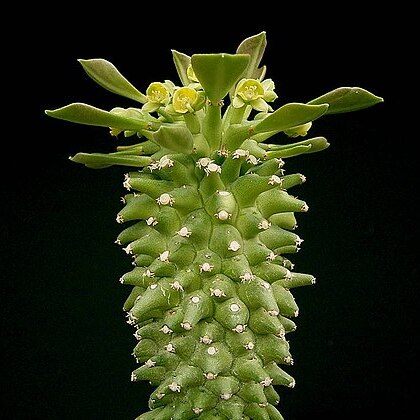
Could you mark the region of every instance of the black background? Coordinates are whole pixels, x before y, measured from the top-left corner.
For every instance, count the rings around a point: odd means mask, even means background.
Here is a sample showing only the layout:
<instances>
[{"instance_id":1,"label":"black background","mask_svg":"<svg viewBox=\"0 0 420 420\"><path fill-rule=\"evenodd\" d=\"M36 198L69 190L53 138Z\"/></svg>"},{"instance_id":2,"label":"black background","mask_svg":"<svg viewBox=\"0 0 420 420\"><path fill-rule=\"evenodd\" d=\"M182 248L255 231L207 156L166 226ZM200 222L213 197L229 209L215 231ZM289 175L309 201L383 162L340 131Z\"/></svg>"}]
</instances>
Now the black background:
<instances>
[{"instance_id":1,"label":"black background","mask_svg":"<svg viewBox=\"0 0 420 420\"><path fill-rule=\"evenodd\" d=\"M150 82L177 78L172 62L170 48L190 54L197 52L233 52L242 39L266 29L269 44L263 62L268 65L268 76L276 80L277 107L286 102L305 102L339 86L361 86L386 99L384 103L356 113L324 117L314 124L311 135L325 135L332 146L322 153L287 160L286 172L303 172L309 181L293 192L310 204L310 213L299 216L299 235L305 239L301 253L293 257L297 271L315 273L318 285L295 291L300 310L297 331L289 337L295 364L287 370L297 379L295 390L281 389L282 401L279 407L286 419L335 418L363 418L371 412L383 419L412 418L406 414L415 403L417 359L416 335L419 265L417 255L417 175L411 137L415 134L417 121L407 119L405 94L411 89L408 73L412 64L402 45L404 35L391 29L394 16L367 15L365 10L342 11L330 10L327 17L315 19L304 9L270 19L269 6L244 7L228 17L207 9L210 20L201 20L199 11L179 16L156 4L156 10L133 11L109 9L106 16L87 16L83 10L57 10L55 18L44 18L27 25L27 35L11 49L6 66L14 78L15 93L10 122L3 120L4 130L13 129L4 141L2 206L6 213L1 225L3 286L1 308L3 359L3 412L6 419L131 419L146 409L150 387L146 384L132 384L129 379L135 363L130 354L136 342L120 308L130 290L118 283L118 278L131 267L130 261L113 242L121 227L114 222L121 204L123 168L93 171L69 162L67 157L78 152L111 151L116 143L104 129L78 126L45 117L43 111L79 101L107 109L134 104L101 89L85 75L76 58L104 58L111 60L132 83L144 91Z\"/></svg>"}]
</instances>

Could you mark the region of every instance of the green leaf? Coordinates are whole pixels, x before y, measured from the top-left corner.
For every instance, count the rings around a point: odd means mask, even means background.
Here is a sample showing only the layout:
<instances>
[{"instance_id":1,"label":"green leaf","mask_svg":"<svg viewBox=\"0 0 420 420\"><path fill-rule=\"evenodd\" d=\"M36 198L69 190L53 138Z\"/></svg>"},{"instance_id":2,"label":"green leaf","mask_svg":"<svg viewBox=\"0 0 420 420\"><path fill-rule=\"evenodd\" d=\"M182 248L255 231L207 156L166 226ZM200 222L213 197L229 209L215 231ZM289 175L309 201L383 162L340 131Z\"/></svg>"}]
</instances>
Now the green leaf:
<instances>
[{"instance_id":1,"label":"green leaf","mask_svg":"<svg viewBox=\"0 0 420 420\"><path fill-rule=\"evenodd\" d=\"M140 143L132 145L121 145L117 146L117 152L112 153L114 154L137 155L141 155L143 154L150 155L155 153L161 148L155 143L149 140L147 140Z\"/></svg>"},{"instance_id":2,"label":"green leaf","mask_svg":"<svg viewBox=\"0 0 420 420\"><path fill-rule=\"evenodd\" d=\"M148 124L146 121L134 118L129 118L96 108L87 104L79 103L74 103L55 110L46 110L45 112L48 116L72 122L89 125L108 127L124 130L139 130L148 128Z\"/></svg>"},{"instance_id":3,"label":"green leaf","mask_svg":"<svg viewBox=\"0 0 420 420\"><path fill-rule=\"evenodd\" d=\"M267 157L268 159L279 158L285 158L297 156L302 154L311 153L311 150L312 146L310 145L291 145L285 149L268 152L267 153Z\"/></svg>"},{"instance_id":4,"label":"green leaf","mask_svg":"<svg viewBox=\"0 0 420 420\"><path fill-rule=\"evenodd\" d=\"M175 50L172 50L173 60L179 77L181 81L184 86L188 86L191 82L188 77L187 74L187 69L191 62L191 57Z\"/></svg>"},{"instance_id":5,"label":"green leaf","mask_svg":"<svg viewBox=\"0 0 420 420\"><path fill-rule=\"evenodd\" d=\"M257 69L260 63L265 50L267 44L265 31L258 34L245 39L239 46L237 50L238 54L250 54L250 60L246 70L242 77L247 78L257 78L261 73L261 69Z\"/></svg>"},{"instance_id":6,"label":"green leaf","mask_svg":"<svg viewBox=\"0 0 420 420\"><path fill-rule=\"evenodd\" d=\"M341 87L325 94L307 103L310 104L316 104L329 103L329 108L326 114L331 114L348 112L366 108L374 105L378 103L383 102L383 98L377 96L364 89L356 87Z\"/></svg>"},{"instance_id":7,"label":"green leaf","mask_svg":"<svg viewBox=\"0 0 420 420\"><path fill-rule=\"evenodd\" d=\"M193 146L193 137L191 133L185 126L172 124L173 125L162 125L159 130L154 133L153 137L156 142L163 147L177 152L189 154L192 152Z\"/></svg>"},{"instance_id":8,"label":"green leaf","mask_svg":"<svg viewBox=\"0 0 420 420\"><path fill-rule=\"evenodd\" d=\"M284 150L289 149L292 147L301 146L306 146L310 145L311 147L307 153L312 153L316 152L321 151L329 147L329 144L325 137L316 137L294 143L290 144L282 145L273 144L267 145L267 150L272 151Z\"/></svg>"},{"instance_id":9,"label":"green leaf","mask_svg":"<svg viewBox=\"0 0 420 420\"><path fill-rule=\"evenodd\" d=\"M309 105L298 103L289 103L276 110L276 111L269 115L255 126L255 133L270 132L280 132L299 125L315 120L326 112L328 108L328 104L316 105Z\"/></svg>"},{"instance_id":10,"label":"green leaf","mask_svg":"<svg viewBox=\"0 0 420 420\"><path fill-rule=\"evenodd\" d=\"M116 165L136 167L143 167L149 165L152 161L151 157L145 156L124 155L120 154L115 155L113 154L108 154L94 153L90 154L86 153L79 153L74 156L69 158L74 162L84 164L86 167L94 169L100 169Z\"/></svg>"},{"instance_id":11,"label":"green leaf","mask_svg":"<svg viewBox=\"0 0 420 420\"><path fill-rule=\"evenodd\" d=\"M80 59L78 60L88 75L97 83L104 88L116 94L132 99L141 103L145 103L147 100L146 96L137 90L117 69L113 64L103 59L93 59L87 60Z\"/></svg>"},{"instance_id":12,"label":"green leaf","mask_svg":"<svg viewBox=\"0 0 420 420\"><path fill-rule=\"evenodd\" d=\"M306 153L313 153L321 151L327 149L330 145L326 138L322 137L316 137L314 138L302 141L295 144L306 145L311 145L311 149Z\"/></svg>"},{"instance_id":13,"label":"green leaf","mask_svg":"<svg viewBox=\"0 0 420 420\"><path fill-rule=\"evenodd\" d=\"M249 54L194 54L191 58L193 69L208 98L213 104L217 104L224 98L231 88L239 79L248 65L250 58Z\"/></svg>"}]
</instances>

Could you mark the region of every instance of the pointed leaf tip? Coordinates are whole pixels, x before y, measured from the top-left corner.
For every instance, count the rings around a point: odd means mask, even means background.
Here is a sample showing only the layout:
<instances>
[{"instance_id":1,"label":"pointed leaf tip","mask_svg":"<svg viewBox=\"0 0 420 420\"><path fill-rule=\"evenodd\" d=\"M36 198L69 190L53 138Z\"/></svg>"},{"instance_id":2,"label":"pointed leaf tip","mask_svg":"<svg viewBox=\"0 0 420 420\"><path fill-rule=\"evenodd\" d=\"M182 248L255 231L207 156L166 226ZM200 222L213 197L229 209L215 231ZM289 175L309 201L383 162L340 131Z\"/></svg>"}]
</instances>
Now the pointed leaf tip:
<instances>
[{"instance_id":1,"label":"pointed leaf tip","mask_svg":"<svg viewBox=\"0 0 420 420\"><path fill-rule=\"evenodd\" d=\"M150 164L152 160L150 157L146 156L124 155L95 153L78 153L74 156L70 156L69 158L72 162L83 164L87 167L93 169L101 169L116 165L134 167L142 167L146 166Z\"/></svg>"},{"instance_id":2,"label":"pointed leaf tip","mask_svg":"<svg viewBox=\"0 0 420 420\"><path fill-rule=\"evenodd\" d=\"M147 128L147 122L143 121L143 120L121 116L115 113L110 112L82 103L72 103L72 104L53 110L49 110L45 111L48 116L55 118L64 120L75 123L98 126L109 127L125 130L139 130Z\"/></svg>"},{"instance_id":3,"label":"pointed leaf tip","mask_svg":"<svg viewBox=\"0 0 420 420\"><path fill-rule=\"evenodd\" d=\"M189 56L174 49L171 50L172 54L174 63L179 77L183 85L186 86L191 83L190 82L190 81L187 74L187 70L191 62L191 58Z\"/></svg>"},{"instance_id":4,"label":"pointed leaf tip","mask_svg":"<svg viewBox=\"0 0 420 420\"><path fill-rule=\"evenodd\" d=\"M329 108L326 114L331 114L349 112L363 109L385 101L382 97L377 96L366 90L358 87L341 87L327 93L307 103L314 105L324 103L329 103Z\"/></svg>"},{"instance_id":5,"label":"pointed leaf tip","mask_svg":"<svg viewBox=\"0 0 420 420\"><path fill-rule=\"evenodd\" d=\"M266 48L267 44L266 36L266 32L264 31L256 35L247 38L238 46L237 51L238 54L250 54L250 60L246 70L243 75L243 77L248 78L258 78L261 74L261 69L257 69L260 63Z\"/></svg>"},{"instance_id":6,"label":"pointed leaf tip","mask_svg":"<svg viewBox=\"0 0 420 420\"><path fill-rule=\"evenodd\" d=\"M145 103L147 100L146 96L137 90L117 69L113 64L106 60L102 59L78 59L78 61L89 76L97 83L104 88L113 93L123 96L141 103Z\"/></svg>"}]
</instances>

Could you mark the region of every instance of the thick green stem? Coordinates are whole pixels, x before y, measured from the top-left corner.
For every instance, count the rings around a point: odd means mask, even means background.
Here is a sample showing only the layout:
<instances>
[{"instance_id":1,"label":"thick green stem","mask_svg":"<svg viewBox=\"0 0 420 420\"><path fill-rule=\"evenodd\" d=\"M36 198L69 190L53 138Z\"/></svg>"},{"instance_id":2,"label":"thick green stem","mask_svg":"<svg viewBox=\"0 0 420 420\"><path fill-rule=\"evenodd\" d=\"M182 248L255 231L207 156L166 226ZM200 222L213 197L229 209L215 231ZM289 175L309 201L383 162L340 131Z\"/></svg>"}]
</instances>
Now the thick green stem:
<instances>
[{"instance_id":1,"label":"thick green stem","mask_svg":"<svg viewBox=\"0 0 420 420\"><path fill-rule=\"evenodd\" d=\"M204 117L202 131L208 142L210 146L211 150L217 150L220 148L222 136L221 111L221 107L219 104L215 104L208 103L207 105L205 119Z\"/></svg>"}]
</instances>

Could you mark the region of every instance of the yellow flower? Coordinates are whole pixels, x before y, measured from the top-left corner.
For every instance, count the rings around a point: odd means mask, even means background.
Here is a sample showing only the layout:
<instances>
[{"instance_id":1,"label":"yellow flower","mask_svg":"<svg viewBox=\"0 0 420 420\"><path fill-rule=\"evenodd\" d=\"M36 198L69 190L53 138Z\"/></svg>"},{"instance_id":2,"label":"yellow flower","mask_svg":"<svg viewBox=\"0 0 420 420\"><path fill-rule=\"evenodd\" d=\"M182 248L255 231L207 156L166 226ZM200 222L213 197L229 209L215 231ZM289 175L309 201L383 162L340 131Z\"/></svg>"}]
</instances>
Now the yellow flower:
<instances>
[{"instance_id":1,"label":"yellow flower","mask_svg":"<svg viewBox=\"0 0 420 420\"><path fill-rule=\"evenodd\" d=\"M178 113L184 114L190 112L192 113L195 112L194 106L199 98L199 94L195 89L188 87L181 87L174 92L172 104L174 110Z\"/></svg>"},{"instance_id":2,"label":"yellow flower","mask_svg":"<svg viewBox=\"0 0 420 420\"><path fill-rule=\"evenodd\" d=\"M271 110L271 108L266 101L270 102L278 98L274 91L274 83L270 78L262 82L256 79L241 79L236 87L234 98L232 104L234 108L240 108L247 104L251 105L254 110L265 112Z\"/></svg>"},{"instance_id":3,"label":"yellow flower","mask_svg":"<svg viewBox=\"0 0 420 420\"><path fill-rule=\"evenodd\" d=\"M149 85L146 91L146 96L148 101L143 105L142 110L148 112L152 112L156 111L159 107L164 106L168 104L170 100L170 91L168 88L167 84L159 82L154 82Z\"/></svg>"}]
</instances>

